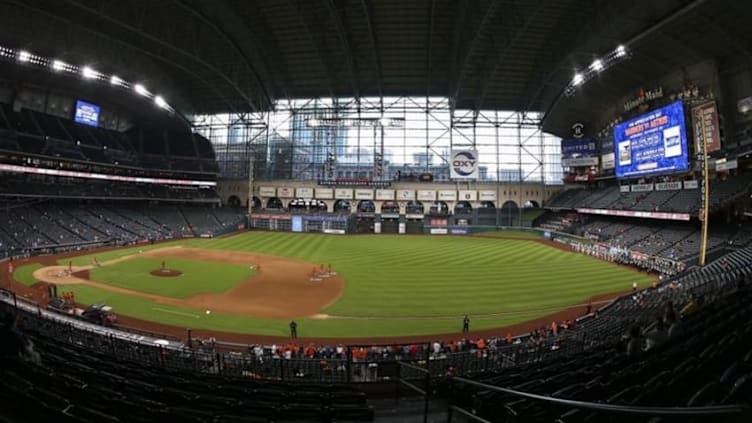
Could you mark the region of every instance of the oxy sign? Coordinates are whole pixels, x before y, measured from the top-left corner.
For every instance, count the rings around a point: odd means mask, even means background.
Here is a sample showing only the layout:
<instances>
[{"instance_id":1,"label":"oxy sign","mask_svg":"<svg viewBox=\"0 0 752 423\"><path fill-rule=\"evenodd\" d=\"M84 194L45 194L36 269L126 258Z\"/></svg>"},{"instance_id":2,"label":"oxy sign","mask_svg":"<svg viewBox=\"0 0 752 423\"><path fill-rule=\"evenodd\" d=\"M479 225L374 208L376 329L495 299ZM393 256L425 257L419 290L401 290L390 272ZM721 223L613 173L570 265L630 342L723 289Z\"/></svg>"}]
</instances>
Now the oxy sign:
<instances>
[{"instance_id":1,"label":"oxy sign","mask_svg":"<svg viewBox=\"0 0 752 423\"><path fill-rule=\"evenodd\" d=\"M452 150L449 162L451 179L478 179L478 163L479 163L477 150Z\"/></svg>"}]
</instances>

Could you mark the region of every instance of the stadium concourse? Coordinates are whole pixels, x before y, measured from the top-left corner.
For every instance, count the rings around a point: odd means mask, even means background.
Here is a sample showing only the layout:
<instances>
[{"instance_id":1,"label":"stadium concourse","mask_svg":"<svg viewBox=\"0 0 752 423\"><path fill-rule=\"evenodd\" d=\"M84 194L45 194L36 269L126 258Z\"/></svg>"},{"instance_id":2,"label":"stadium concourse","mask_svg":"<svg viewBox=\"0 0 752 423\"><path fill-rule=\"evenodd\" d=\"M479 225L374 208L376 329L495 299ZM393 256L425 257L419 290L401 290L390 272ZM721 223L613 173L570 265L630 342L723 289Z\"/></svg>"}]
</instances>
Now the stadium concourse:
<instances>
[{"instance_id":1,"label":"stadium concourse","mask_svg":"<svg viewBox=\"0 0 752 423\"><path fill-rule=\"evenodd\" d=\"M31 422L416 422L752 422L752 82L752 3L717 0L630 1L588 0L509 1L493 0L290 0L184 0L169 2L82 0L0 2L0 423ZM331 277L336 294L321 301L334 307L352 291L385 293L384 316L409 303L385 285L414 282L384 267L364 271L381 275L378 285L356 286L352 274L320 264L326 253L365 269L355 258L372 254L382 234L462 250L454 262L439 253L401 255L437 271L452 264L451 284L426 286L457 307L507 294L522 317L542 294L542 281L586 299L581 305L550 300L549 315L503 328L494 314L478 332L472 326L483 313L409 315L440 327L450 318L456 333L381 342L297 338L298 325L322 323L283 310L307 300L302 290L280 288L295 277L310 285ZM221 317L216 298L237 293L221 266L247 288L255 281L278 302L263 300L280 318L254 321L276 337L222 338L224 332L147 321L111 313L118 289L161 301L173 323ZM110 263L136 267L135 254L146 271L123 287L89 278L97 271L117 271ZM187 314L177 308L187 293L164 300L169 279L207 301ZM522 288L472 271L520 267ZM571 281L586 269L613 269L613 278L582 287ZM249 250L204 249L217 264L188 255L201 245L241 245ZM322 248L358 234L372 243L366 248ZM399 318L381 326L365 317L361 327L394 333ZM209 272L211 281L171 268L172 262ZM528 266L520 242L545 249ZM622 294L588 297L630 279ZM167 258L159 249L178 246L183 256ZM495 248L501 244L516 262L505 264ZM56 284L37 281L52 265ZM460 285L473 277L483 291ZM266 236L280 236L271 254ZM237 294L236 312L249 305ZM147 286L155 273L165 285ZM297 246L312 250L304 262ZM134 301L147 315L156 309ZM280 321L291 337L279 337Z\"/></svg>"}]
</instances>

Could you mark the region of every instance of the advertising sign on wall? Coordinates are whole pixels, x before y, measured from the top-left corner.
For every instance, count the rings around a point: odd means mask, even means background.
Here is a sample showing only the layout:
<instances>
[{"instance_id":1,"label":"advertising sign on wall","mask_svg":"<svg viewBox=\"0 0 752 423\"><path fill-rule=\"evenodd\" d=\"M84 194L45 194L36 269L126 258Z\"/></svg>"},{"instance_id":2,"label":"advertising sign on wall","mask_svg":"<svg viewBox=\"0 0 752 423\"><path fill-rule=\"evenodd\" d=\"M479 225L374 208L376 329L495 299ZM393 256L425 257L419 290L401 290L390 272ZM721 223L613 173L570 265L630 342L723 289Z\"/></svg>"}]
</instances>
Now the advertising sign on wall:
<instances>
[{"instance_id":1,"label":"advertising sign on wall","mask_svg":"<svg viewBox=\"0 0 752 423\"><path fill-rule=\"evenodd\" d=\"M715 101L712 101L692 108L692 118L694 129L696 152L700 153L702 150L702 143L705 142L708 153L720 150L721 145L717 107Z\"/></svg>"},{"instance_id":2,"label":"advertising sign on wall","mask_svg":"<svg viewBox=\"0 0 752 423\"><path fill-rule=\"evenodd\" d=\"M275 197L276 195L276 188L274 187L270 187L260 186L259 189L259 195L262 197Z\"/></svg>"},{"instance_id":3,"label":"advertising sign on wall","mask_svg":"<svg viewBox=\"0 0 752 423\"><path fill-rule=\"evenodd\" d=\"M562 158L561 160L562 166L569 167L598 166L598 157L574 157L572 158Z\"/></svg>"},{"instance_id":4,"label":"advertising sign on wall","mask_svg":"<svg viewBox=\"0 0 752 423\"><path fill-rule=\"evenodd\" d=\"M698 189L698 181L696 180L687 180L689 181L684 181L683 184L684 189Z\"/></svg>"},{"instance_id":5,"label":"advertising sign on wall","mask_svg":"<svg viewBox=\"0 0 752 423\"><path fill-rule=\"evenodd\" d=\"M478 179L479 163L478 154L476 150L452 150L451 153L449 163L451 179Z\"/></svg>"},{"instance_id":6,"label":"advertising sign on wall","mask_svg":"<svg viewBox=\"0 0 752 423\"><path fill-rule=\"evenodd\" d=\"M646 192L653 191L653 184L633 184L635 185L631 185L631 191L634 192Z\"/></svg>"},{"instance_id":7,"label":"advertising sign on wall","mask_svg":"<svg viewBox=\"0 0 752 423\"><path fill-rule=\"evenodd\" d=\"M355 192L355 199L358 200L373 200L374 198L374 194L373 190L369 189L356 189Z\"/></svg>"},{"instance_id":8,"label":"advertising sign on wall","mask_svg":"<svg viewBox=\"0 0 752 423\"><path fill-rule=\"evenodd\" d=\"M312 199L314 193L313 188L297 188L296 190L296 194L297 198L310 199Z\"/></svg>"},{"instance_id":9,"label":"advertising sign on wall","mask_svg":"<svg viewBox=\"0 0 752 423\"><path fill-rule=\"evenodd\" d=\"M458 194L458 199L461 201L476 201L477 199L477 191L471 190L460 190Z\"/></svg>"},{"instance_id":10,"label":"advertising sign on wall","mask_svg":"<svg viewBox=\"0 0 752 423\"><path fill-rule=\"evenodd\" d=\"M562 157L568 157L597 156L597 144L594 139L586 138L575 138L571 139L561 139L561 153Z\"/></svg>"},{"instance_id":11,"label":"advertising sign on wall","mask_svg":"<svg viewBox=\"0 0 752 423\"><path fill-rule=\"evenodd\" d=\"M615 165L615 156L614 152L610 152L610 153L603 154L601 157L601 168L604 170L614 169Z\"/></svg>"},{"instance_id":12,"label":"advertising sign on wall","mask_svg":"<svg viewBox=\"0 0 752 423\"><path fill-rule=\"evenodd\" d=\"M655 190L658 191L679 190L681 189L681 182L675 182L655 183Z\"/></svg>"},{"instance_id":13,"label":"advertising sign on wall","mask_svg":"<svg viewBox=\"0 0 752 423\"><path fill-rule=\"evenodd\" d=\"M480 191L479 192L479 200L482 201L492 201L492 202L496 201L496 191L494 190L482 190Z\"/></svg>"},{"instance_id":14,"label":"advertising sign on wall","mask_svg":"<svg viewBox=\"0 0 752 423\"><path fill-rule=\"evenodd\" d=\"M457 199L457 192L453 190L449 191L450 190L442 190L438 191L438 200L441 201L456 201Z\"/></svg>"},{"instance_id":15,"label":"advertising sign on wall","mask_svg":"<svg viewBox=\"0 0 752 423\"><path fill-rule=\"evenodd\" d=\"M329 199L333 199L334 197L334 190L330 188L316 188L315 191L315 198L324 200Z\"/></svg>"},{"instance_id":16,"label":"advertising sign on wall","mask_svg":"<svg viewBox=\"0 0 752 423\"><path fill-rule=\"evenodd\" d=\"M411 190L398 190L397 193L397 200L402 201L410 201L415 199L415 191Z\"/></svg>"},{"instance_id":17,"label":"advertising sign on wall","mask_svg":"<svg viewBox=\"0 0 752 423\"><path fill-rule=\"evenodd\" d=\"M279 187L277 190L277 196L280 198L294 198L295 196L295 192L294 188L290 187Z\"/></svg>"},{"instance_id":18,"label":"advertising sign on wall","mask_svg":"<svg viewBox=\"0 0 752 423\"><path fill-rule=\"evenodd\" d=\"M388 189L377 189L376 192L376 200L394 200L394 190Z\"/></svg>"},{"instance_id":19,"label":"advertising sign on wall","mask_svg":"<svg viewBox=\"0 0 752 423\"><path fill-rule=\"evenodd\" d=\"M338 188L336 189L335 190L335 199L344 199L349 200L353 199L353 190L351 189L342 188Z\"/></svg>"},{"instance_id":20,"label":"advertising sign on wall","mask_svg":"<svg viewBox=\"0 0 752 423\"><path fill-rule=\"evenodd\" d=\"M421 201L435 201L436 199L436 191L432 190L419 190L417 193L418 200Z\"/></svg>"}]
</instances>

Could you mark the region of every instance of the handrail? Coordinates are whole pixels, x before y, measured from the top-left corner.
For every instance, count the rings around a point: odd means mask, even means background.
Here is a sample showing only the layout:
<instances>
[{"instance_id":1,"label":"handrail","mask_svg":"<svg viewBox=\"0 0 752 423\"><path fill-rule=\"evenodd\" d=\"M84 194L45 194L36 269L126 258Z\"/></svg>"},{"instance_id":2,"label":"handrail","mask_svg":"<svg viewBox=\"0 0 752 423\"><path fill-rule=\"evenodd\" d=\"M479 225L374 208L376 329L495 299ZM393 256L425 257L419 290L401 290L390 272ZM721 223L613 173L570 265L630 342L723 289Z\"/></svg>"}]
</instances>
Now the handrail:
<instances>
[{"instance_id":1,"label":"handrail","mask_svg":"<svg viewBox=\"0 0 752 423\"><path fill-rule=\"evenodd\" d=\"M693 416L713 416L739 414L750 410L748 405L733 405L705 406L697 407L665 407L643 406L628 406L609 404L596 403L558 398L519 391L475 381L461 377L455 376L450 380L471 385L494 391L534 400L543 401L576 408L582 408L595 410L644 415Z\"/></svg>"},{"instance_id":2,"label":"handrail","mask_svg":"<svg viewBox=\"0 0 752 423\"><path fill-rule=\"evenodd\" d=\"M423 373L426 374L431 373L427 369L422 367L416 366L410 363L401 361L395 361L397 362L399 366L404 366Z\"/></svg>"}]
</instances>

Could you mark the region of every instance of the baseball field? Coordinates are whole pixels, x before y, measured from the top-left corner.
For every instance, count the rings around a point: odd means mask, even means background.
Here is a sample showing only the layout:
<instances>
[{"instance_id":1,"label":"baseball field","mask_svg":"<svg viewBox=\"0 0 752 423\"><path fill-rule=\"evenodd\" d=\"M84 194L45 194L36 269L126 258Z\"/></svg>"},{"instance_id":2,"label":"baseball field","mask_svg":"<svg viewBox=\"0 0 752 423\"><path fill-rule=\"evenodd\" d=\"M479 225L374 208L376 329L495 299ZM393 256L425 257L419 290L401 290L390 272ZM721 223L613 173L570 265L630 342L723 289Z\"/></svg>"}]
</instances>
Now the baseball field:
<instances>
[{"instance_id":1,"label":"baseball field","mask_svg":"<svg viewBox=\"0 0 752 423\"><path fill-rule=\"evenodd\" d=\"M530 234L509 232L493 233L483 237L395 235L338 236L334 235L249 232L215 239L192 239L105 251L57 259L56 263L31 262L15 268L14 279L28 285L41 281L59 284L59 290L74 292L77 304L106 303L120 316L176 327L227 333L285 337L289 334L288 323L294 318L298 324L298 336L309 338L368 338L459 333L463 315L470 315L472 330L499 328L537 319L571 307L582 307L596 295L628 291L634 281L644 288L654 280L648 275L544 243Z\"/></svg>"}]
</instances>

